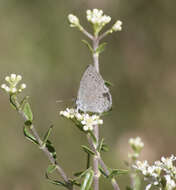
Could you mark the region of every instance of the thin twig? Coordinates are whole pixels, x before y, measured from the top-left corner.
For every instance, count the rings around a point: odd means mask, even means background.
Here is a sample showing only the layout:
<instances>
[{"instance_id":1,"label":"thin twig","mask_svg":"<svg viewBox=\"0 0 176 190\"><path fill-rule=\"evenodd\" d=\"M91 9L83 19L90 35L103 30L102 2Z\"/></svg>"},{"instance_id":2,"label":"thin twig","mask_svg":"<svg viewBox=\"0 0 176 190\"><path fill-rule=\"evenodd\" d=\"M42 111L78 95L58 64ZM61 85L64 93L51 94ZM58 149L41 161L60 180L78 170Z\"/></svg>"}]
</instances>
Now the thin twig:
<instances>
[{"instance_id":1,"label":"thin twig","mask_svg":"<svg viewBox=\"0 0 176 190\"><path fill-rule=\"evenodd\" d=\"M69 180L63 169L61 168L55 160L52 155L48 150L46 147L46 146L43 145L43 142L39 136L36 130L34 125L32 124L30 127L31 130L34 136L39 144L40 148L47 156L51 163L56 166L56 169L63 179L66 184L68 184L68 189L72 190L74 189L72 185L71 187L69 184ZM23 117L24 121L27 121L28 119L25 114L20 108L20 104L19 103L16 99L15 102L15 103L18 109L19 110L17 110L19 114Z\"/></svg>"},{"instance_id":2,"label":"thin twig","mask_svg":"<svg viewBox=\"0 0 176 190\"><path fill-rule=\"evenodd\" d=\"M83 32L89 39L93 40L95 38L81 26L79 28L81 32Z\"/></svg>"},{"instance_id":3,"label":"thin twig","mask_svg":"<svg viewBox=\"0 0 176 190\"><path fill-rule=\"evenodd\" d=\"M99 41L105 37L110 33L110 30L107 30L107 31L100 35L98 38Z\"/></svg>"}]
</instances>

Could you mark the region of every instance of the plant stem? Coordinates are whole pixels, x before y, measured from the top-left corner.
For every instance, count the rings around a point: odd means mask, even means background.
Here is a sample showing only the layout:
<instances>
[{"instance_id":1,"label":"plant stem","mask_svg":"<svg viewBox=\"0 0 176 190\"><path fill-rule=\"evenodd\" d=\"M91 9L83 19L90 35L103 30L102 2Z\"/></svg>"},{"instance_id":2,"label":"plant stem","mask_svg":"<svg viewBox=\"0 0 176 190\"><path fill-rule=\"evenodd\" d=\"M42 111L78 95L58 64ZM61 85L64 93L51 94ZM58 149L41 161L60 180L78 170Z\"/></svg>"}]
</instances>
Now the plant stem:
<instances>
[{"instance_id":1,"label":"plant stem","mask_svg":"<svg viewBox=\"0 0 176 190\"><path fill-rule=\"evenodd\" d=\"M93 159L93 163L94 177L94 190L99 190L99 179L100 175L99 174L99 163L97 155L95 155ZM96 49L97 49L99 45L99 41L97 37L94 37L93 40L93 51L94 49L93 58L93 62L97 72L99 73L99 55L100 54L96 53ZM96 139L96 144L94 144L94 145L96 149L99 143L99 127L97 124L95 127L94 125L94 129L93 132Z\"/></svg>"},{"instance_id":2,"label":"plant stem","mask_svg":"<svg viewBox=\"0 0 176 190\"><path fill-rule=\"evenodd\" d=\"M68 178L64 171L55 160L52 155L48 150L43 144L43 142L39 136L36 130L34 125L33 124L30 126L31 132L32 130L33 135L36 139L39 144L40 149L43 151L48 158L51 163L56 166L56 169L60 175L63 179L65 183L65 184L69 185L67 186L69 190L73 190L74 189L73 186L71 186ZM27 121L28 119L23 111L21 110L19 102L15 98L15 103L18 109L17 110L19 114L23 116L24 121Z\"/></svg>"},{"instance_id":3,"label":"plant stem","mask_svg":"<svg viewBox=\"0 0 176 190\"><path fill-rule=\"evenodd\" d=\"M96 156L99 163L107 176L110 174L110 173L107 167L102 159L100 154L97 150L89 134L87 136L88 142L91 148L95 154L95 156ZM111 180L112 187L113 185L114 190L120 190L119 186L118 185L118 184L114 178Z\"/></svg>"}]
</instances>

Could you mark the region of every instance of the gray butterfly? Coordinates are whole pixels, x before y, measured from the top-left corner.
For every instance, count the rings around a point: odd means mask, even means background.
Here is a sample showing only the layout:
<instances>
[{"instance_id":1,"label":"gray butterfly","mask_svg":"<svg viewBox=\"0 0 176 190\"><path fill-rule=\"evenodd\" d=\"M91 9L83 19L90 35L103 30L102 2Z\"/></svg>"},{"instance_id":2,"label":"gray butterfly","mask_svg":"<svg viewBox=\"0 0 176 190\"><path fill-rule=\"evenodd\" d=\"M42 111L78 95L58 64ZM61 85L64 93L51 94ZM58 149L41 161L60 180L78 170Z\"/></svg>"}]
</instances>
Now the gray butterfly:
<instances>
[{"instance_id":1,"label":"gray butterfly","mask_svg":"<svg viewBox=\"0 0 176 190\"><path fill-rule=\"evenodd\" d=\"M77 100L76 101L77 109L82 111L85 112L89 112L98 113L100 114L109 110L112 106L112 98L108 88L105 84L105 82L100 74L98 73L93 65L89 65L85 71L80 82L80 86L78 92Z\"/></svg>"}]
</instances>

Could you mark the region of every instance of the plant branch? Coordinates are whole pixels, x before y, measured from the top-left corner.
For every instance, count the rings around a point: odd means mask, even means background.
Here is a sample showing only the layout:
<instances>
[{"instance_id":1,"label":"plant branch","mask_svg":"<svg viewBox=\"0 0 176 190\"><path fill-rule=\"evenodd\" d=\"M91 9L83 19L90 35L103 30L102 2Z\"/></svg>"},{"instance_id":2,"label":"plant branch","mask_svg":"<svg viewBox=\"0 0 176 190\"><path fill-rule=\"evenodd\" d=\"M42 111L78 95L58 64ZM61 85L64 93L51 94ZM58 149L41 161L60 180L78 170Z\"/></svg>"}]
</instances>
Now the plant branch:
<instances>
[{"instance_id":1,"label":"plant branch","mask_svg":"<svg viewBox=\"0 0 176 190\"><path fill-rule=\"evenodd\" d=\"M87 136L88 142L90 146L95 154L97 158L99 163L107 176L111 175L110 174L110 173L107 167L101 157L100 153L99 153L94 145L94 144L89 134ZM112 178L111 183L114 189L115 190L120 190L119 186L118 185L118 184L114 178Z\"/></svg>"},{"instance_id":2,"label":"plant branch","mask_svg":"<svg viewBox=\"0 0 176 190\"><path fill-rule=\"evenodd\" d=\"M74 189L73 186L70 185L70 182L67 176L64 171L55 160L52 155L48 150L39 136L36 130L34 125L33 124L30 126L31 132L32 130L33 135L36 139L39 144L40 149L43 151L48 158L51 163L56 166L56 169L60 175L63 178L64 182L69 186L67 186L69 190L73 190ZM16 103L18 113L23 117L24 121L27 121L28 119L23 111L20 107L20 105L16 98L15 100L15 105Z\"/></svg>"},{"instance_id":3,"label":"plant branch","mask_svg":"<svg viewBox=\"0 0 176 190\"><path fill-rule=\"evenodd\" d=\"M81 26L79 28L81 32L83 32L89 39L93 40L94 37Z\"/></svg>"},{"instance_id":4,"label":"plant branch","mask_svg":"<svg viewBox=\"0 0 176 190\"><path fill-rule=\"evenodd\" d=\"M112 30L107 30L107 31L100 35L98 38L99 41L105 37L112 32L110 31Z\"/></svg>"}]
</instances>

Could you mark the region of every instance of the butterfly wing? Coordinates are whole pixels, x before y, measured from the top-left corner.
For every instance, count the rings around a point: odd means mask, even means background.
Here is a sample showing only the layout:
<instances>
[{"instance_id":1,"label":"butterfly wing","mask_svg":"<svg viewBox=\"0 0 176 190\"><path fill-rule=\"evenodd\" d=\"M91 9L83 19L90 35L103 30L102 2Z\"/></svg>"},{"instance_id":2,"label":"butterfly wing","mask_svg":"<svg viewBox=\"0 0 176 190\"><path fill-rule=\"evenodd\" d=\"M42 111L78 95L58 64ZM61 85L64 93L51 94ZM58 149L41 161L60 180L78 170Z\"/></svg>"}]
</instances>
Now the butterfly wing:
<instances>
[{"instance_id":1,"label":"butterfly wing","mask_svg":"<svg viewBox=\"0 0 176 190\"><path fill-rule=\"evenodd\" d=\"M108 88L104 85L104 81L102 77L96 70L94 66L91 65L90 64L84 73L81 80L80 85L78 92L78 95L76 103L77 104L77 108L84 112L89 112L102 113L109 110L111 108L112 104L112 100L111 95Z\"/></svg>"}]
</instances>

